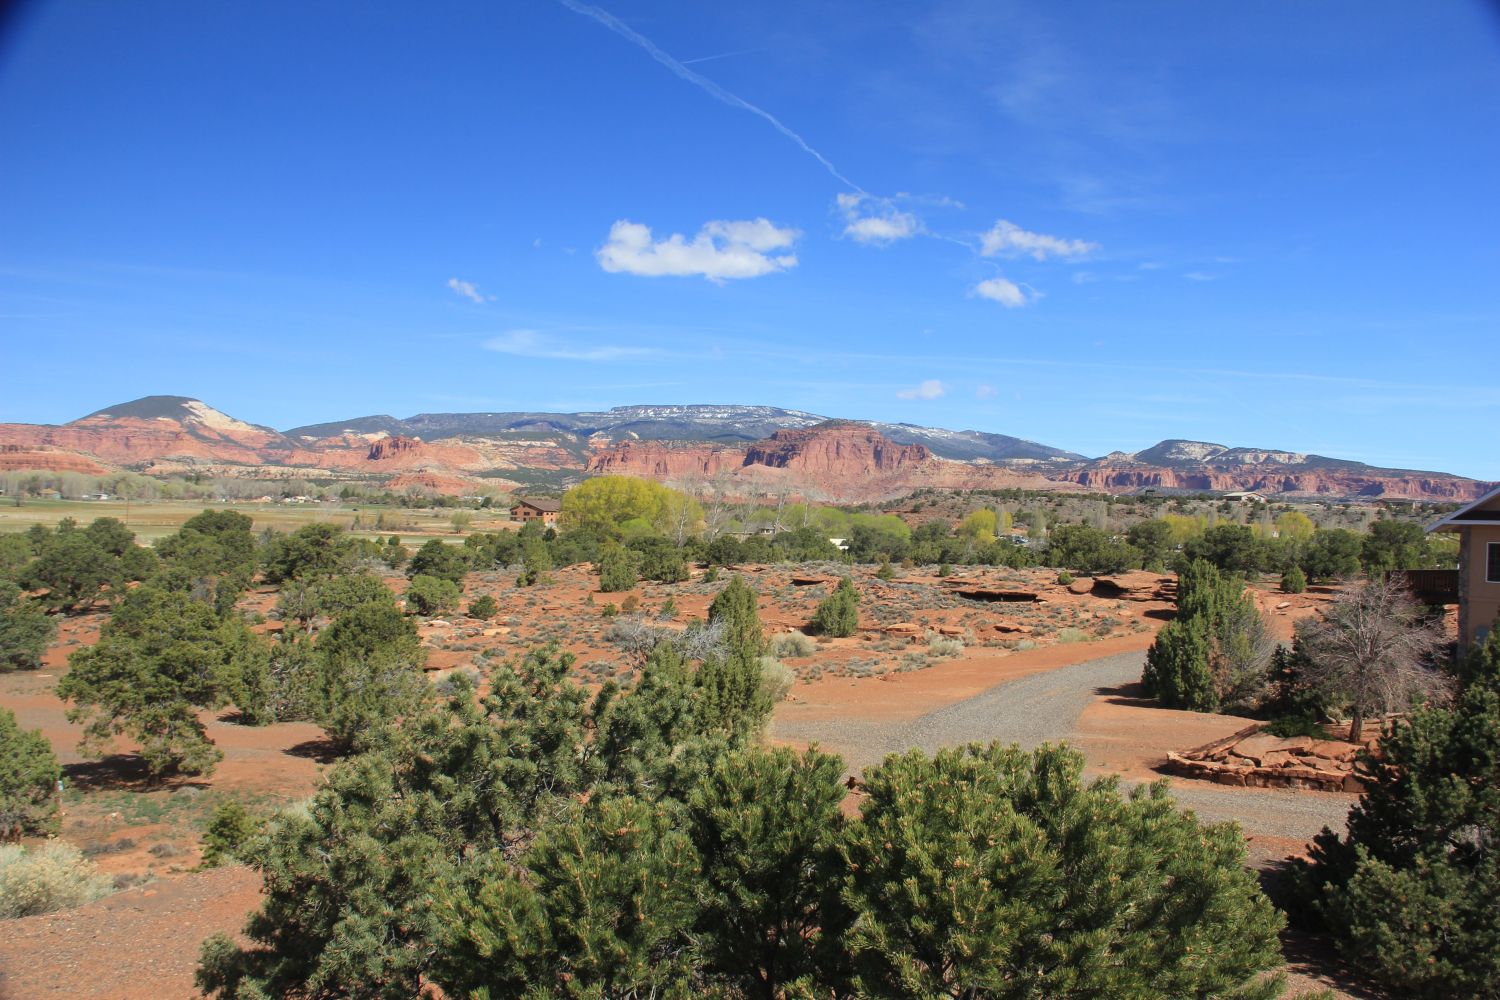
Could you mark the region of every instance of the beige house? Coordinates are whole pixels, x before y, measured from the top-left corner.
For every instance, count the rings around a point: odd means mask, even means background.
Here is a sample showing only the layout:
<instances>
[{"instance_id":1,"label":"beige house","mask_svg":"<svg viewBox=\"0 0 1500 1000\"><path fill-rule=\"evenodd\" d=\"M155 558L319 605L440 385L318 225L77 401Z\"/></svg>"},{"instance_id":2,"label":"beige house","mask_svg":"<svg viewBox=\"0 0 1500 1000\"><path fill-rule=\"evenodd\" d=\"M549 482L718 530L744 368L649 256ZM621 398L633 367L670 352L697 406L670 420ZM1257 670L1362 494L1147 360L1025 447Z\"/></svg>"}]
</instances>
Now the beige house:
<instances>
[{"instance_id":1,"label":"beige house","mask_svg":"<svg viewBox=\"0 0 1500 1000\"><path fill-rule=\"evenodd\" d=\"M561 507L560 500L546 498L520 499L511 509L511 518L521 521L539 521L550 528L556 525Z\"/></svg>"},{"instance_id":2,"label":"beige house","mask_svg":"<svg viewBox=\"0 0 1500 1000\"><path fill-rule=\"evenodd\" d=\"M1459 610L1459 644L1461 653L1474 643L1483 641L1500 614L1500 487L1435 523L1426 530L1458 533L1460 542L1458 580Z\"/></svg>"}]
</instances>

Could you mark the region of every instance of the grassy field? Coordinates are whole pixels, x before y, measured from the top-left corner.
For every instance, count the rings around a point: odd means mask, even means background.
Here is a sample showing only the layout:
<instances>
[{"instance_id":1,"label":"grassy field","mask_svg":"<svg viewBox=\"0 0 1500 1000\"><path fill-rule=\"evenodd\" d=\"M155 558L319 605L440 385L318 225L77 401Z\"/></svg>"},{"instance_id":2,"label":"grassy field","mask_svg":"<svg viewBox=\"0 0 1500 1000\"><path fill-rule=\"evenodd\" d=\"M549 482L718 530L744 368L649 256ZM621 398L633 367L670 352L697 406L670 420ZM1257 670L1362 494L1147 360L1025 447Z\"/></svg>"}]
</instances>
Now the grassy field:
<instances>
[{"instance_id":1,"label":"grassy field","mask_svg":"<svg viewBox=\"0 0 1500 1000\"><path fill-rule=\"evenodd\" d=\"M459 541L469 533L512 529L520 526L510 521L508 511L466 511L473 519L463 532L455 532L450 521L456 509L416 509L356 504L325 503L296 505L269 503L220 503L201 501L127 501L29 500L17 508L8 499L0 507L0 532L20 532L38 523L51 529L63 518L72 517L82 526L101 516L119 519L143 541L150 542L173 533L187 520L204 510L234 510L252 517L256 533L267 528L285 532L313 522L334 523L366 536L398 534L404 538L430 536Z\"/></svg>"}]
</instances>

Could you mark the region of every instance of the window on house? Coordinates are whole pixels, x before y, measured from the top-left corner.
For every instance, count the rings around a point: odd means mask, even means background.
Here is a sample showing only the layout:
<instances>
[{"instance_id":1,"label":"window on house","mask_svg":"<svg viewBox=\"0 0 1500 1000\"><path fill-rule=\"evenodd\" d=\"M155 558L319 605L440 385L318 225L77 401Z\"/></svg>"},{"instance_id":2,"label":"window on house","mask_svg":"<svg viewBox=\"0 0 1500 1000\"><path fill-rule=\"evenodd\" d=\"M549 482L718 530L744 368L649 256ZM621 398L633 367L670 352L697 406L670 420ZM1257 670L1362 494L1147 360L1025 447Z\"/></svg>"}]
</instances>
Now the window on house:
<instances>
[{"instance_id":1,"label":"window on house","mask_svg":"<svg viewBox=\"0 0 1500 1000\"><path fill-rule=\"evenodd\" d=\"M1486 581L1490 583L1500 583L1500 542L1489 542L1487 548L1487 564Z\"/></svg>"}]
</instances>

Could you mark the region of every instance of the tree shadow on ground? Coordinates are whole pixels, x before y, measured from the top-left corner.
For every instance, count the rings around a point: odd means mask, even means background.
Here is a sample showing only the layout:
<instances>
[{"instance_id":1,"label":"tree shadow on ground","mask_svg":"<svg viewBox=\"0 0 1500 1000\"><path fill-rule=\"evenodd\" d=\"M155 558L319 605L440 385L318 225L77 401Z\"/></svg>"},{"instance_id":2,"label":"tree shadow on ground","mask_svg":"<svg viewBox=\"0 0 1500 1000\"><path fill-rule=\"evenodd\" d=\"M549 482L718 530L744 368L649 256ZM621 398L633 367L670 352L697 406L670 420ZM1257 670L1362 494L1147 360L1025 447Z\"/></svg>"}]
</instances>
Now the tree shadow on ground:
<instances>
[{"instance_id":1,"label":"tree shadow on ground","mask_svg":"<svg viewBox=\"0 0 1500 1000\"><path fill-rule=\"evenodd\" d=\"M1258 874L1261 889L1277 908L1289 913L1289 925L1280 935L1282 953L1289 973L1313 980L1320 986L1333 989L1355 1000L1391 1000L1391 995L1370 985L1342 960L1331 937L1297 925L1292 915L1300 904L1294 889L1294 858L1271 862L1260 868Z\"/></svg>"},{"instance_id":2,"label":"tree shadow on ground","mask_svg":"<svg viewBox=\"0 0 1500 1000\"><path fill-rule=\"evenodd\" d=\"M335 742L325 737L317 739L308 740L289 747L283 752L287 755L305 759L310 759L321 764L329 764L339 759L344 755Z\"/></svg>"},{"instance_id":3,"label":"tree shadow on ground","mask_svg":"<svg viewBox=\"0 0 1500 1000\"><path fill-rule=\"evenodd\" d=\"M1094 688L1094 696L1106 698L1109 704L1136 707L1153 708L1160 707L1156 699L1146 695L1143 685L1138 681L1112 686Z\"/></svg>"},{"instance_id":4,"label":"tree shadow on ground","mask_svg":"<svg viewBox=\"0 0 1500 1000\"><path fill-rule=\"evenodd\" d=\"M209 787L209 782L199 775L176 774L153 778L143 758L134 754L111 754L101 759L63 765L62 769L66 786L79 791L123 791L146 792L192 787L202 789Z\"/></svg>"},{"instance_id":5,"label":"tree shadow on ground","mask_svg":"<svg viewBox=\"0 0 1500 1000\"><path fill-rule=\"evenodd\" d=\"M1166 622L1172 621L1177 618L1177 611L1174 609L1147 609L1142 614L1143 617Z\"/></svg>"}]
</instances>

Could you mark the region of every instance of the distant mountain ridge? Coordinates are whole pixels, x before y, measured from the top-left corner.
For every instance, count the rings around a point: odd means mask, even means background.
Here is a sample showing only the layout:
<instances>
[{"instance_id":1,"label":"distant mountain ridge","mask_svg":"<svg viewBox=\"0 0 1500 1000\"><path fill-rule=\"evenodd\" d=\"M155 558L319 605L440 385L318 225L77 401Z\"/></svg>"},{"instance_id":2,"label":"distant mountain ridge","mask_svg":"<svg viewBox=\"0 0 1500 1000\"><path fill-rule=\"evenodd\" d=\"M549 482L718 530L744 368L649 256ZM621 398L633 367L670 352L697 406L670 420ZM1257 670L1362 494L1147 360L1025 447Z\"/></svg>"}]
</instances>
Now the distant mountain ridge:
<instances>
[{"instance_id":1,"label":"distant mountain ridge","mask_svg":"<svg viewBox=\"0 0 1500 1000\"><path fill-rule=\"evenodd\" d=\"M382 433L431 439L535 431L562 431L588 438L603 435L647 440L753 442L769 438L775 431L804 429L828 422L832 418L806 412L767 406L690 404L670 406L630 405L597 412L562 413L550 412L422 413L402 420L383 414L292 428L284 432L287 437L313 440L350 433ZM1011 436L970 430L954 431L902 423L858 421L876 429L897 444L921 444L940 457L963 461L1026 459L1042 460L1083 460L1085 456Z\"/></svg>"},{"instance_id":2,"label":"distant mountain ridge","mask_svg":"<svg viewBox=\"0 0 1500 1000\"><path fill-rule=\"evenodd\" d=\"M972 430L956 431L903 423L840 420L802 411L755 405L634 405L574 413L543 412L421 413L404 419L381 414L295 427L284 432L239 420L189 396L154 395L104 408L63 425L0 424L0 469L96 470L111 467L161 474L210 471L217 476L276 478L317 475L471 491L484 482L503 489L541 484L554 487L590 474L613 473L660 478L731 476L748 490L796 489L831 500L860 500L901 495L914 489L1065 488L1093 490L1240 491L1363 499L1386 497L1463 501L1482 495L1492 484L1442 473L1387 469L1302 452L1170 439L1136 452L1117 451L1096 459L1022 438Z\"/></svg>"}]
</instances>

